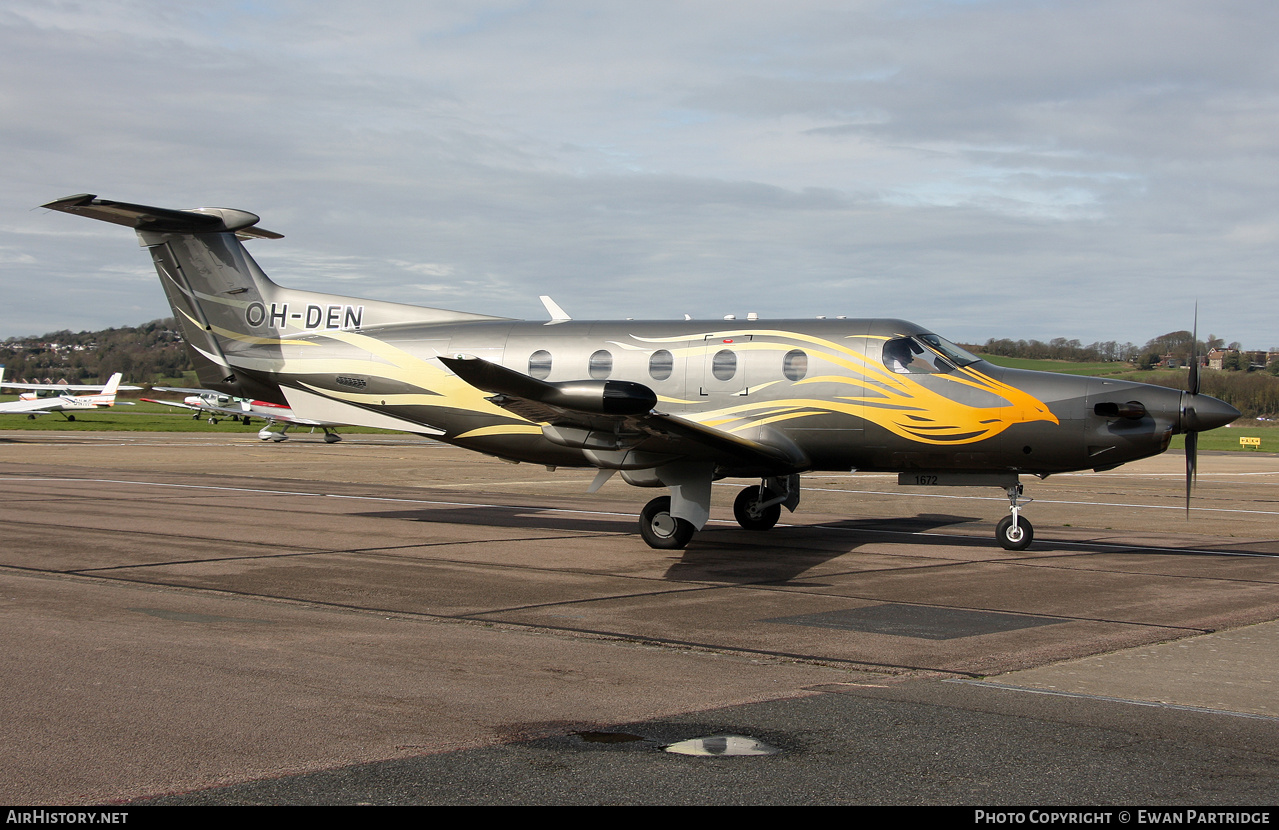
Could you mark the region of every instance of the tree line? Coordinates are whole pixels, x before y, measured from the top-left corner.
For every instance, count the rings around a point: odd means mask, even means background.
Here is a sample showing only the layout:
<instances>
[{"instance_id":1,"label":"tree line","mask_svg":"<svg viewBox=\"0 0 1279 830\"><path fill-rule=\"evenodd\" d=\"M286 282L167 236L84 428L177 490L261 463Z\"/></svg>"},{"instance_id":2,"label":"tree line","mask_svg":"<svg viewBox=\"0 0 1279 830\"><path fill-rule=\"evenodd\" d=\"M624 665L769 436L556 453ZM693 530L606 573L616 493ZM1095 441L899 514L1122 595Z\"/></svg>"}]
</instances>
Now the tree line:
<instances>
[{"instance_id":1,"label":"tree line","mask_svg":"<svg viewBox=\"0 0 1279 830\"><path fill-rule=\"evenodd\" d=\"M1229 352L1223 360L1223 370L1251 371L1254 362L1264 363L1264 353L1243 352L1239 341L1228 343L1211 333L1206 340L1197 340L1191 331L1180 330L1160 335L1139 346L1130 342L1122 343L1115 341L1094 342L1085 346L1077 339L1056 338L1046 343L1038 340L1019 340L991 338L976 350L987 354L1017 358L1079 362L1129 362L1142 369L1150 369L1166 358L1172 358L1185 366L1195 354L1202 359L1211 351L1221 349ZM1269 366L1273 373L1279 373L1279 362ZM1257 362L1249 355L1263 357Z\"/></svg>"},{"instance_id":2,"label":"tree line","mask_svg":"<svg viewBox=\"0 0 1279 830\"><path fill-rule=\"evenodd\" d=\"M0 344L0 359L6 379L39 382L47 378L55 382L65 379L69 383L103 383L115 372L123 373L126 383L151 383L163 378L177 377L193 367L173 318L163 318L135 327L112 328L94 332L61 330L36 337L9 338Z\"/></svg>"},{"instance_id":3,"label":"tree line","mask_svg":"<svg viewBox=\"0 0 1279 830\"><path fill-rule=\"evenodd\" d=\"M1085 346L1077 339L1055 338L1047 343L1037 340L1014 340L1007 338L992 338L978 348L981 353L1017 358L1079 362L1135 362L1142 349L1130 342L1121 344L1116 341L1096 342Z\"/></svg>"}]
</instances>

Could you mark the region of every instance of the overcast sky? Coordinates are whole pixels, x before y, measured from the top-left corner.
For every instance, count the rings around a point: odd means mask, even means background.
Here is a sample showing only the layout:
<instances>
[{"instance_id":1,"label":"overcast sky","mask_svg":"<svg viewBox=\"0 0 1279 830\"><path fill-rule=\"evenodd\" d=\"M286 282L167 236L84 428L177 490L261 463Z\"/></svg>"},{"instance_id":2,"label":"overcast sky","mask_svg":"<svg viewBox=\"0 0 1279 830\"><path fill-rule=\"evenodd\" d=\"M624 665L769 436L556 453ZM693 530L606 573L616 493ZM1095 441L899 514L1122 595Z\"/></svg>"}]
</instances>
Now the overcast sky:
<instances>
[{"instance_id":1,"label":"overcast sky","mask_svg":"<svg viewBox=\"0 0 1279 830\"><path fill-rule=\"evenodd\" d=\"M550 294L575 318L849 315L903 317L966 343L996 337L1134 341L1190 327L1197 299L1200 330L1255 348L1278 346L1279 282L1279 4L1272 2L1029 0L1022 2L703 2L291 2L6 0L0 7L0 291L0 337L137 324L170 314L148 259L128 229L31 208L73 192L173 208L213 206L249 209L285 239L248 243L268 275L292 287L543 320L538 294Z\"/></svg>"}]
</instances>

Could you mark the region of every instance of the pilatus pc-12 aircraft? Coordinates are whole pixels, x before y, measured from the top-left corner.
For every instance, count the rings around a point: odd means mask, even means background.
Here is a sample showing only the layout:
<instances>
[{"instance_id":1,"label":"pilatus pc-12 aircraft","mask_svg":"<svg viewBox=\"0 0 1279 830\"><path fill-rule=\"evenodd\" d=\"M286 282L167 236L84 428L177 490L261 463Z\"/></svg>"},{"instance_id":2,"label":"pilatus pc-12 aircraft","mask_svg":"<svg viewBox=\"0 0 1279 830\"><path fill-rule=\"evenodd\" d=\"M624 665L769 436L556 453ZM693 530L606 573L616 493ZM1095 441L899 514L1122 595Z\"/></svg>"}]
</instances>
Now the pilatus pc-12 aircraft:
<instances>
[{"instance_id":1,"label":"pilatus pc-12 aircraft","mask_svg":"<svg viewBox=\"0 0 1279 830\"><path fill-rule=\"evenodd\" d=\"M1198 433L1228 424L1240 415L1236 408L1198 392L1198 368L1192 364L1189 392L1130 382L995 367L916 324L894 319L582 322L570 320L548 299L551 322L531 322L282 288L268 279L242 245L242 239L281 237L257 227L258 215L224 207L175 210L109 201L86 194L59 199L43 207L131 227L149 253L195 360L202 385L235 396L287 404L300 418L409 431L512 461L598 469L592 492L618 471L630 485L669 489L641 511L640 534L653 548L681 549L708 520L712 482L724 478L758 478L738 495L733 512L743 528L766 531L800 502L800 474L811 471L894 471L904 486L1000 486L1007 494L1011 513L998 523L996 538L1006 549L1023 550L1033 539L1018 476L1108 469L1165 451L1173 434L1187 434L1187 504L1193 476Z\"/></svg>"}]
</instances>

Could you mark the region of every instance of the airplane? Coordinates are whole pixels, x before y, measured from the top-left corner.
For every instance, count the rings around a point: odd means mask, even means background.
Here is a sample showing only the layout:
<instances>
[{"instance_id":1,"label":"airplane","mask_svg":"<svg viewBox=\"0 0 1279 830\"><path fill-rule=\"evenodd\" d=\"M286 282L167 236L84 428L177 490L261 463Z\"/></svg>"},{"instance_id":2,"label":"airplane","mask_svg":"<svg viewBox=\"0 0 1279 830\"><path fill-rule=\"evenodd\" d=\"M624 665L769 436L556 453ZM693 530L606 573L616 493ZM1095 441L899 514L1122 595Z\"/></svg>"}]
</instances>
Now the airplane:
<instances>
[{"instance_id":1,"label":"airplane","mask_svg":"<svg viewBox=\"0 0 1279 830\"><path fill-rule=\"evenodd\" d=\"M4 366L0 364L0 388L27 390L19 393L19 400L0 404L0 414L26 414L30 420L39 415L54 412L62 413L68 421L76 421L73 411L92 410L116 406L116 391L142 389L136 386L120 386L122 373L114 373L104 385L16 383L3 381ZM124 405L132 405L132 402L119 402Z\"/></svg>"},{"instance_id":2,"label":"airplane","mask_svg":"<svg viewBox=\"0 0 1279 830\"><path fill-rule=\"evenodd\" d=\"M230 208L169 209L107 200L80 193L42 207L130 227L149 254L191 351L202 384L229 394L287 405L301 417L412 432L510 461L598 470L587 492L594 492L617 472L627 484L669 490L642 508L639 527L644 542L656 549L682 549L709 520L712 482L725 478L757 479L737 495L733 516L747 530L766 531L800 502L802 473L821 471L897 472L899 486L997 486L1007 494L1010 512L996 525L996 540L1007 550L1025 550L1034 538L1020 477L1107 469L1164 452L1174 434L1186 434L1186 515L1196 470L1197 435L1239 418L1238 409L1199 392L1198 361L1191 361L1189 392L1120 380L998 368L915 323L894 319L863 319L581 322L547 302L552 319L544 323L283 288L270 280L248 253L243 240L283 238L258 226L258 215Z\"/></svg>"},{"instance_id":3,"label":"airplane","mask_svg":"<svg viewBox=\"0 0 1279 830\"><path fill-rule=\"evenodd\" d=\"M238 422L246 415L248 400L237 398L214 390L153 386L152 391L187 393L182 402L145 398L140 399L145 402L193 410L192 418L197 420L207 413L210 424L215 424L224 417L229 417ZM243 423L250 423L247 417Z\"/></svg>"},{"instance_id":4,"label":"airplane","mask_svg":"<svg viewBox=\"0 0 1279 830\"><path fill-rule=\"evenodd\" d=\"M335 443L341 441L341 437L335 430L336 424L296 417L289 407L271 402L234 397L214 390L165 387L151 387L157 391L184 392L189 393L182 402L142 398L146 402L194 410L197 419L203 414L208 414L209 423L215 424L223 417L249 424L254 415L268 422L258 433L259 439L280 442L288 439L287 430L294 426L306 426L323 429L325 443ZM278 433L270 429L278 422L285 425Z\"/></svg>"}]
</instances>

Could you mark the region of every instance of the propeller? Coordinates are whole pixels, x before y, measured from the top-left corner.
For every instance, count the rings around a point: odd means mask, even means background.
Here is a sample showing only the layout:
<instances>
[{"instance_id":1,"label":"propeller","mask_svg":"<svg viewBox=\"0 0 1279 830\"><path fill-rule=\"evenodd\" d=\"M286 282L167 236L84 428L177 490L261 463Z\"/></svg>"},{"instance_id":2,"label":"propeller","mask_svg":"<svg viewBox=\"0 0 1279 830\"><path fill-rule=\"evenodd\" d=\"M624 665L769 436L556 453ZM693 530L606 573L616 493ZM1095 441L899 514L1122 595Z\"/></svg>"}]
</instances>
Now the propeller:
<instances>
[{"instance_id":1,"label":"propeller","mask_svg":"<svg viewBox=\"0 0 1279 830\"><path fill-rule=\"evenodd\" d=\"M1197 479L1197 452L1198 436L1196 410L1196 401L1200 388L1200 371L1197 346L1197 304L1196 302L1192 330L1191 359L1189 369L1187 394L1183 395L1181 417L1182 427L1185 433L1186 481L1186 517L1189 518L1190 503L1193 487Z\"/></svg>"},{"instance_id":2,"label":"propeller","mask_svg":"<svg viewBox=\"0 0 1279 830\"><path fill-rule=\"evenodd\" d=\"M1216 398L1200 393L1201 381L1200 361L1198 353L1197 328L1197 308L1196 304L1194 329L1192 333L1191 358L1188 375L1188 390L1182 393L1180 405L1180 420L1177 430L1185 435L1186 475L1186 511L1189 518L1190 500L1197 476L1198 433L1227 425L1239 417L1242 413L1233 406Z\"/></svg>"}]
</instances>

